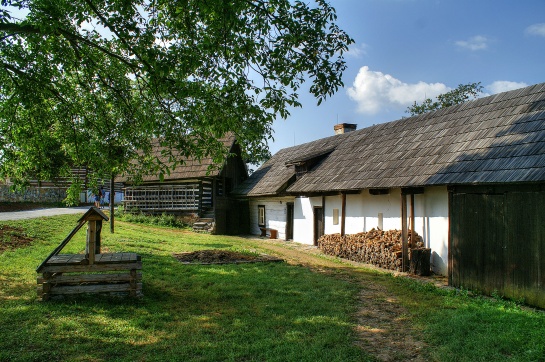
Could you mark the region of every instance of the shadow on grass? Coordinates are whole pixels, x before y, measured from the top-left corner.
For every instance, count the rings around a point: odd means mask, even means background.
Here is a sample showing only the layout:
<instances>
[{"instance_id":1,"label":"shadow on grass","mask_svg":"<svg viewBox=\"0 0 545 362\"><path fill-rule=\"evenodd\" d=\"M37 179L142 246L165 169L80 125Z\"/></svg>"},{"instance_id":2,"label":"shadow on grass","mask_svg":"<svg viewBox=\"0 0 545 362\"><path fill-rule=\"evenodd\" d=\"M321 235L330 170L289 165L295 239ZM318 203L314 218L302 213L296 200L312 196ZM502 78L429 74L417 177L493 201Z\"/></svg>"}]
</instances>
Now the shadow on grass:
<instances>
[{"instance_id":1,"label":"shadow on grass","mask_svg":"<svg viewBox=\"0 0 545 362\"><path fill-rule=\"evenodd\" d=\"M5 303L0 314L0 360L21 361L41 359L56 360L116 360L123 361L148 360L261 360L338 361L365 360L366 356L353 343L353 326L350 321L351 305L356 290L353 285L314 273L305 268L279 263L228 265L183 265L170 256L147 255L143 260L143 300L133 300L101 295L72 297L59 301L41 303L25 300L15 300ZM3 292L10 292L2 286Z\"/></svg>"}]
</instances>

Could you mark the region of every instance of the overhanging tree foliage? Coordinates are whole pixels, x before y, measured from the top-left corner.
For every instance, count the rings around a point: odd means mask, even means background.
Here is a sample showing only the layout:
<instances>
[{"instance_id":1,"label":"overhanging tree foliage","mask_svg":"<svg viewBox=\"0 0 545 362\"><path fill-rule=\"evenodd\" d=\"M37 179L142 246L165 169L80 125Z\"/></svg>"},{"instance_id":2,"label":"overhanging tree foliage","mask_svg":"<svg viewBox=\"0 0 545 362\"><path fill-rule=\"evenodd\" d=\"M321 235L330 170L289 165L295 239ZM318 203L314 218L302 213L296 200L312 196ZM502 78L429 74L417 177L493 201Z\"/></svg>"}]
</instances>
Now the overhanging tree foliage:
<instances>
[{"instance_id":1,"label":"overhanging tree foliage","mask_svg":"<svg viewBox=\"0 0 545 362\"><path fill-rule=\"evenodd\" d=\"M107 178L114 174L128 173L136 177L143 172L166 173L177 161L164 165L150 154L152 138L159 138L167 153L173 149L181 150L183 155L200 158L212 157L219 162L227 153L217 140L229 132L234 132L250 160L260 160L268 155L267 142L272 136L271 124L277 116L287 117L289 106L299 106L298 93L306 79L311 82L309 90L320 103L342 86L341 75L345 68L343 55L352 39L336 25L336 11L324 0L309 5L301 1L279 0L134 0L1 0L0 17L0 174L22 181L29 178L46 179L68 174L72 166L85 166L94 171L97 177ZM28 13L18 19L14 7Z\"/></svg>"},{"instance_id":2,"label":"overhanging tree foliage","mask_svg":"<svg viewBox=\"0 0 545 362\"><path fill-rule=\"evenodd\" d=\"M435 101L429 98L425 99L420 105L415 101L413 105L407 108L406 112L413 116L425 113L443 108L462 103L475 98L481 93L483 88L479 82L476 83L460 84L457 88L445 93L438 95Z\"/></svg>"}]
</instances>

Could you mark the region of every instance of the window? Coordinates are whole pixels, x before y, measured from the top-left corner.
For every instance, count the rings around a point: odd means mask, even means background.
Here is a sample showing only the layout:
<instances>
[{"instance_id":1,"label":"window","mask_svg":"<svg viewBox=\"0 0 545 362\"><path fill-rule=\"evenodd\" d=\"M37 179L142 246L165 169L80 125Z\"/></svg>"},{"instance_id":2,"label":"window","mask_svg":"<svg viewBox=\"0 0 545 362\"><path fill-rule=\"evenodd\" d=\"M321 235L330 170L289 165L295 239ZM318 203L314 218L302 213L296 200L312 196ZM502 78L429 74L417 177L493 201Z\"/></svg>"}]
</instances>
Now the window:
<instances>
[{"instance_id":1,"label":"window","mask_svg":"<svg viewBox=\"0 0 545 362\"><path fill-rule=\"evenodd\" d=\"M264 227L266 226L265 210L265 206L263 205L258 205L258 225Z\"/></svg>"},{"instance_id":2,"label":"window","mask_svg":"<svg viewBox=\"0 0 545 362\"><path fill-rule=\"evenodd\" d=\"M333 211L333 225L338 225L339 223L339 210L338 208L334 208Z\"/></svg>"}]
</instances>

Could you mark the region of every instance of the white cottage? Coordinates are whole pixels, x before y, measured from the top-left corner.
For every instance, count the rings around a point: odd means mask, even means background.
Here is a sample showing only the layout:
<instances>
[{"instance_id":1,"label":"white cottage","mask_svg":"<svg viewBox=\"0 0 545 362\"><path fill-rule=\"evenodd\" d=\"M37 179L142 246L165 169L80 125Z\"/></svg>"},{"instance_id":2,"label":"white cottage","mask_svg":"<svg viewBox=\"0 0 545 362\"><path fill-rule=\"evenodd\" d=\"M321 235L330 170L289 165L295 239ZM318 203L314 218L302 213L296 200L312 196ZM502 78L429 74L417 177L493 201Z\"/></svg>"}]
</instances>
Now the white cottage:
<instances>
[{"instance_id":1,"label":"white cottage","mask_svg":"<svg viewBox=\"0 0 545 362\"><path fill-rule=\"evenodd\" d=\"M423 237L426 247L432 249L431 265L434 272L449 276L450 284L488 291L498 290L508 295L545 302L545 239L545 223L541 222L545 215L545 83L479 99L425 114L357 130L353 124L342 124L335 126L336 135L279 151L236 190L236 195L249 199L251 233L259 234L262 227L278 230L278 238L314 245L321 234L350 234L369 230L373 228L413 230Z\"/></svg>"}]
</instances>

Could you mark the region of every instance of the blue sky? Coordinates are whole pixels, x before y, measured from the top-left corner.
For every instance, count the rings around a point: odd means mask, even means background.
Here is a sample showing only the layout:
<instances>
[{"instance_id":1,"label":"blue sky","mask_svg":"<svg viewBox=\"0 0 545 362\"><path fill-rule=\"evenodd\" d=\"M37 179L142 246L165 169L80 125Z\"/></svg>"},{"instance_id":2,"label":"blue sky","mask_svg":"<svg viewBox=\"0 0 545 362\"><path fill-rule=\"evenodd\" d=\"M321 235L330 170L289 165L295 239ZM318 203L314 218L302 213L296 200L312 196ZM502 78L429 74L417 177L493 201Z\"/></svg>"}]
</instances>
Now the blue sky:
<instances>
[{"instance_id":1,"label":"blue sky","mask_svg":"<svg viewBox=\"0 0 545 362\"><path fill-rule=\"evenodd\" d=\"M356 41L346 57L348 67L343 76L345 87L318 107L311 95L301 93L302 108L292 109L290 118L277 120L273 126L275 140L268 143L272 154L281 149L332 135L335 123L356 123L359 129L407 116L405 109L411 104L455 88L460 84L481 82L487 95L535 84L545 82L545 0L330 0L331 5L337 9L337 23Z\"/></svg>"}]
</instances>

